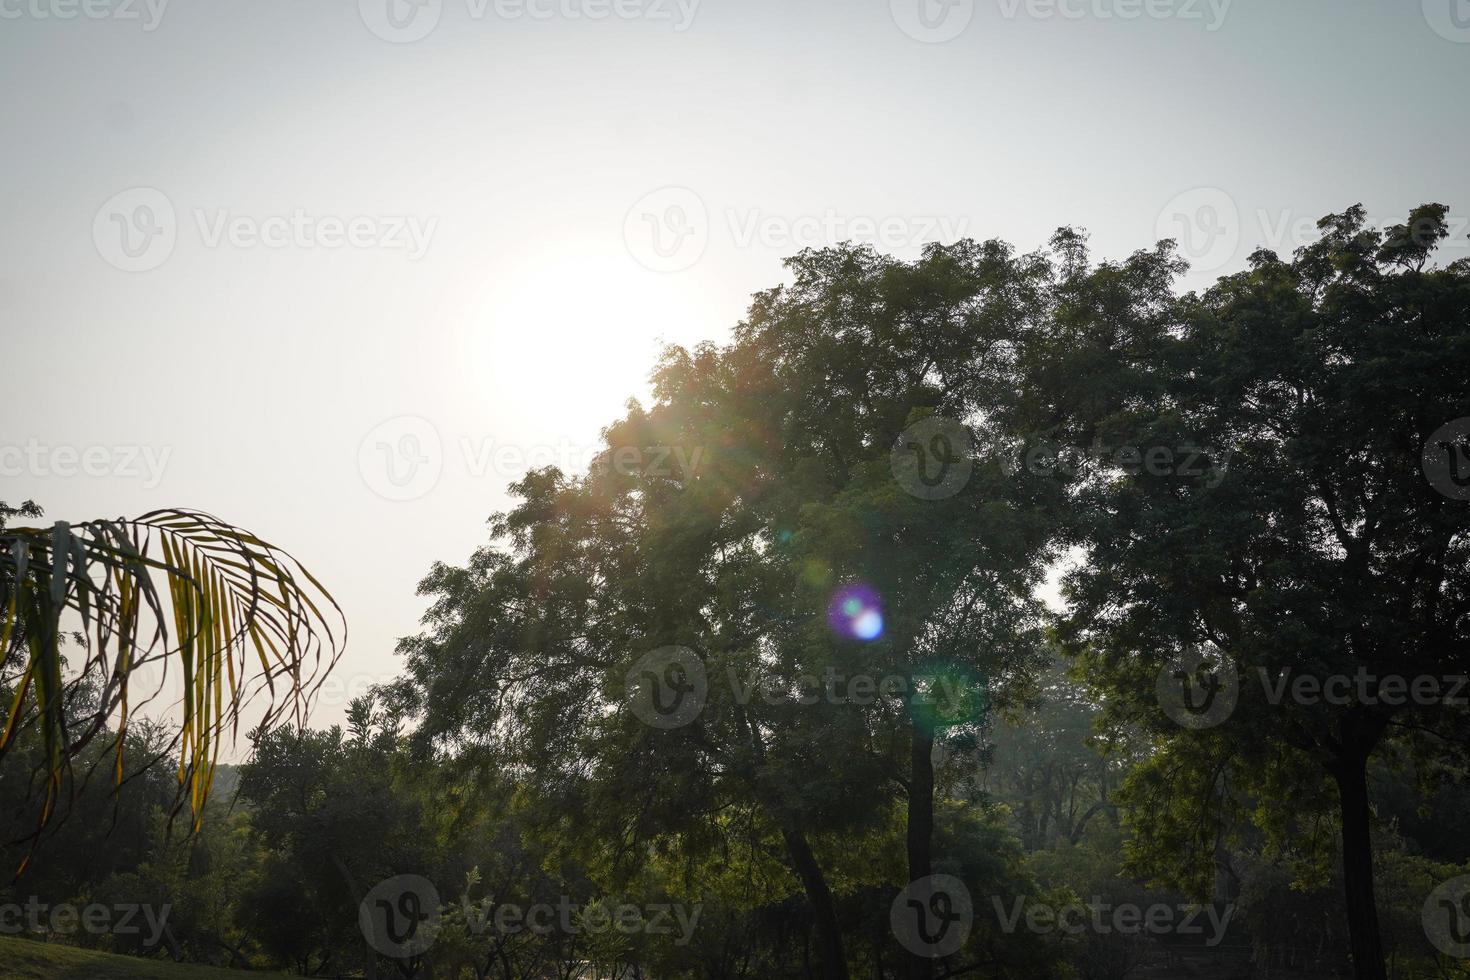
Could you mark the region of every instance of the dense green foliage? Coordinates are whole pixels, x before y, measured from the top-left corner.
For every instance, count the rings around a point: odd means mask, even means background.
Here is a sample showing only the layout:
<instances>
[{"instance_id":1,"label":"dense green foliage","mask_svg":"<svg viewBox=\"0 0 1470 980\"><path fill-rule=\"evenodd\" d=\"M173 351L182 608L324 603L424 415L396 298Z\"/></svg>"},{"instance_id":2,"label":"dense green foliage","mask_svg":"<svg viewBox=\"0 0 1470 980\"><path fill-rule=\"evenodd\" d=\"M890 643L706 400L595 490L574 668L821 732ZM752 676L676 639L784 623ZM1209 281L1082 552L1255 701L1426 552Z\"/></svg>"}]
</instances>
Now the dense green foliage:
<instances>
[{"instance_id":1,"label":"dense green foliage","mask_svg":"<svg viewBox=\"0 0 1470 980\"><path fill-rule=\"evenodd\" d=\"M1360 208L1324 219L1322 240L1287 260L1263 251L1202 295L1173 292L1182 266L1168 241L1119 262L1092 262L1083 235L1064 228L1043 251L1021 255L1000 241L932 246L911 263L845 245L790 259L790 283L757 295L729 345L665 351L649 407L632 401L586 474L533 470L464 566L437 564L420 585L431 604L420 633L401 642L402 678L353 704L345 728L258 730L251 756L193 837L166 833L174 758L122 787L84 782L71 812L0 901L172 903L168 928L146 942L109 933L56 937L156 957L320 975L454 977L753 977L1059 978L1470 975L1425 932L1435 887L1470 872L1461 816L1467 795L1466 707L1449 699L1384 699L1384 678L1464 676L1470 602L1470 505L1435 484L1441 426L1470 416L1470 263L1433 266L1446 211L1430 204L1383 232L1365 228ZM32 732L0 761L3 785L25 785L45 747ZM537 907L578 910L547 930L496 927L500 914ZM953 946L925 931L963 893L972 902ZM1118 909L1164 910L1155 931L1098 926ZM22 839L39 800L7 796L7 839ZM1328 677L1363 677L1347 701L1311 696ZM166 733L136 730L137 751L170 754ZM1225 677L1235 678L1219 716L1204 718ZM1074 909L1091 924L1050 921L1045 910Z\"/></svg>"}]
</instances>

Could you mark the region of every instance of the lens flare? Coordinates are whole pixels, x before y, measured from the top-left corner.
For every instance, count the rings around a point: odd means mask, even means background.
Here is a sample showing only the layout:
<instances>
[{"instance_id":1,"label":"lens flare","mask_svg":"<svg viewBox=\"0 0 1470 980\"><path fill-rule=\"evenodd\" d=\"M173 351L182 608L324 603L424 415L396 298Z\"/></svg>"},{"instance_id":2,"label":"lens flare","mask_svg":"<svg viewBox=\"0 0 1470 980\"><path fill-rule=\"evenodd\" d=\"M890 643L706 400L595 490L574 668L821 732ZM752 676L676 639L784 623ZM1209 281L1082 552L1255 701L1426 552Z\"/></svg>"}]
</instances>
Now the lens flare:
<instances>
[{"instance_id":1,"label":"lens flare","mask_svg":"<svg viewBox=\"0 0 1470 980\"><path fill-rule=\"evenodd\" d=\"M845 638L867 641L875 640L883 634L884 623L879 596L876 590L865 583L855 582L843 586L833 595L828 608L828 624L836 634Z\"/></svg>"}]
</instances>

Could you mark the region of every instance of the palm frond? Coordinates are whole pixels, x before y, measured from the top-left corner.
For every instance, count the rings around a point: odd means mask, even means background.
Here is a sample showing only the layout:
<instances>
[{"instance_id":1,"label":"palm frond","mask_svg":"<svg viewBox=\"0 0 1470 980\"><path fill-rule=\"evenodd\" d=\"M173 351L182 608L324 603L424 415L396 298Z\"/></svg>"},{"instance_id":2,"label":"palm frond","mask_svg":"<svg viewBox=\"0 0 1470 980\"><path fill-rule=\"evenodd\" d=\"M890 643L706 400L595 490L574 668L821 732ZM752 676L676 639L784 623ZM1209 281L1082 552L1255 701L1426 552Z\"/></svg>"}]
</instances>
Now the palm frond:
<instances>
[{"instance_id":1,"label":"palm frond","mask_svg":"<svg viewBox=\"0 0 1470 980\"><path fill-rule=\"evenodd\" d=\"M61 521L48 528L0 527L0 690L8 690L10 704L0 704L0 759L26 730L39 734L46 789L40 818L43 828L58 801L70 762L99 736L115 740L114 779L123 781L126 728L142 702L139 677L149 668L182 671L181 725L175 737L180 790L175 813L187 802L197 830L226 731L236 738L242 712L262 691L266 695L259 723L268 728L287 718L304 724L317 687L340 655L346 631L340 607L315 578L287 554L249 532L198 511L167 508L133 519L97 520L73 526ZM85 660L76 665L66 663L62 638L76 626Z\"/></svg>"}]
</instances>

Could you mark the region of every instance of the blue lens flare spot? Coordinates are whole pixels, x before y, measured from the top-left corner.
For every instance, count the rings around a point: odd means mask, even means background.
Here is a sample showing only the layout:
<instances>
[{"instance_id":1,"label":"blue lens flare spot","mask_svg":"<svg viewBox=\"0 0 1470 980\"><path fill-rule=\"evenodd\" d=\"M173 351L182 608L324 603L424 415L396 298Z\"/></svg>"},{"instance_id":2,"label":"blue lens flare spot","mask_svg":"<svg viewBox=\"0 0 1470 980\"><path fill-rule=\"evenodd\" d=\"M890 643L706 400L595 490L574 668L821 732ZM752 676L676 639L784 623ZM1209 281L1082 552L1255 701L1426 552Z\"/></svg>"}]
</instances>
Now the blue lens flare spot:
<instances>
[{"instance_id":1,"label":"blue lens flare spot","mask_svg":"<svg viewBox=\"0 0 1470 980\"><path fill-rule=\"evenodd\" d=\"M861 582L853 582L843 586L833 595L828 607L828 623L833 632L844 638L869 641L879 638L883 634L884 622L879 595L871 586Z\"/></svg>"},{"instance_id":2,"label":"blue lens flare spot","mask_svg":"<svg viewBox=\"0 0 1470 980\"><path fill-rule=\"evenodd\" d=\"M852 628L853 634L856 638L866 641L877 639L883 632L883 619L881 613L876 610L865 610L853 619Z\"/></svg>"}]
</instances>

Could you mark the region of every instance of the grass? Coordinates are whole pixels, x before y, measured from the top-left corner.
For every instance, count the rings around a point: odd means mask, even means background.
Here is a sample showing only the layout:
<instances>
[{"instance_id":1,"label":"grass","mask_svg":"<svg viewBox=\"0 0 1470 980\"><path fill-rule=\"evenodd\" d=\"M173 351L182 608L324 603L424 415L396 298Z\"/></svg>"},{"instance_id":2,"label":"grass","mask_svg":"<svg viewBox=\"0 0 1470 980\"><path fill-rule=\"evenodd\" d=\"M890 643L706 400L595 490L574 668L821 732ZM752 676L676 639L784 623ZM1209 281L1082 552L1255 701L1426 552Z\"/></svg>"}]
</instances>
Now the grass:
<instances>
[{"instance_id":1,"label":"grass","mask_svg":"<svg viewBox=\"0 0 1470 980\"><path fill-rule=\"evenodd\" d=\"M0 935L0 980L237 980L254 974L208 967L176 964L161 960L121 956Z\"/></svg>"}]
</instances>

